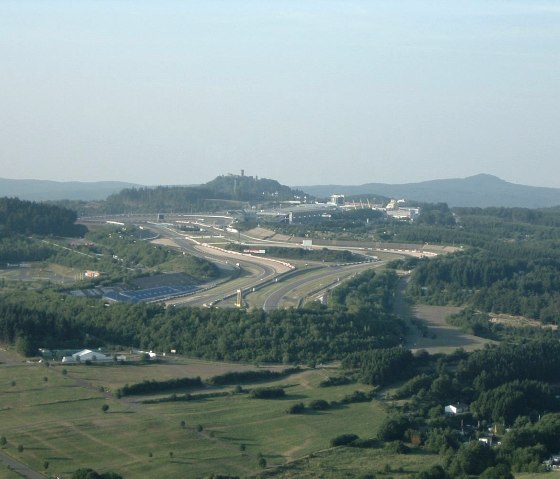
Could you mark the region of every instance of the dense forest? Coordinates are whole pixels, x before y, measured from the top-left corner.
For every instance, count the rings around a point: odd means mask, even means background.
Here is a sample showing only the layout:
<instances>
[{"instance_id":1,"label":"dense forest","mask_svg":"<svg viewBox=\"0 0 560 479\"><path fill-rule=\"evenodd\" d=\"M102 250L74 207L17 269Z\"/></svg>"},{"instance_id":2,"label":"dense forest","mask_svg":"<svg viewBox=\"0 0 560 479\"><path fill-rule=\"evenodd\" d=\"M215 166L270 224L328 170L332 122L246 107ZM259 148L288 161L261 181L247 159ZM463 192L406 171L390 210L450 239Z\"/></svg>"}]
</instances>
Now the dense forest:
<instances>
[{"instance_id":1,"label":"dense forest","mask_svg":"<svg viewBox=\"0 0 560 479\"><path fill-rule=\"evenodd\" d=\"M418 263L409 286L409 292L418 300L435 304L467 304L482 311L520 315L539 320L544 323L557 323L560 318L560 216L558 209L536 210L493 208L486 209L458 208L455 211L460 231L465 231L463 251L451 255L438 257L432 261L423 261Z\"/></svg>"},{"instance_id":2,"label":"dense forest","mask_svg":"<svg viewBox=\"0 0 560 479\"><path fill-rule=\"evenodd\" d=\"M267 313L261 310L178 308L164 309L158 306L139 304L134 306L115 304L108 308L98 301L70 297L48 290L41 292L23 291L0 297L0 341L17 344L24 353L33 354L37 347L90 346L105 344L117 344L129 347L133 345L148 350L168 351L174 349L181 353L211 359L257 362L319 362L342 358L350 352L400 345L406 332L406 325L392 314L392 291L397 280L393 273L375 273L371 271L336 289L332 308L314 304L302 309L277 310ZM368 286L356 288L359 283Z\"/></svg>"},{"instance_id":3,"label":"dense forest","mask_svg":"<svg viewBox=\"0 0 560 479\"><path fill-rule=\"evenodd\" d=\"M83 225L76 225L75 223L77 216L75 212L58 206L35 202L27 201L23 201L16 198L0 198L0 238L12 237L16 235L27 235L55 236L74 237L83 236L87 230Z\"/></svg>"}]
</instances>

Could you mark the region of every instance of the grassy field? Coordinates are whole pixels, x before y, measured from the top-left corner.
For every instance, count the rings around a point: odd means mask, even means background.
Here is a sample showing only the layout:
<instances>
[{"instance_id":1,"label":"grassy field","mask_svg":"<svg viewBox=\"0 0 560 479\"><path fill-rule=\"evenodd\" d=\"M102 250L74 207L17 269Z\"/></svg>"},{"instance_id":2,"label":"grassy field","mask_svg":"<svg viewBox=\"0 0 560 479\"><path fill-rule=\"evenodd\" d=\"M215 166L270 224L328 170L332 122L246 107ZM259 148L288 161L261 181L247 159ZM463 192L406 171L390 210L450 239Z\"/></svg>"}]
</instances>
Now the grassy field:
<instances>
[{"instance_id":1,"label":"grassy field","mask_svg":"<svg viewBox=\"0 0 560 479\"><path fill-rule=\"evenodd\" d=\"M9 441L4 451L37 471L42 471L44 462L49 461L48 474L67 478L78 467L91 467L101 471L116 470L128 479L150 477L156 474L163 478L206 477L214 473L227 473L247 476L259 472L258 458L261 453L271 468L329 447L330 439L342 433L354 433L366 438L375 436L380 421L385 417L384 406L379 402L353 404L331 410L300 415L287 415L285 409L293 403L315 399L337 400L357 389L368 389L360 384L328 388L316 387L326 374L323 370L305 371L268 385L284 385L287 393L286 399L268 400L250 399L247 394L233 394L223 397L186 402L142 404L139 397L117 399L111 392L117 387L145 379L161 379L191 375L209 376L240 367L200 361L182 365L112 366L93 366L79 365L68 367L22 363L0 366L0 433ZM12 478L13 472L0 468L0 477ZM106 403L110 409L104 413L100 407ZM23 445L23 452L18 452L18 445Z\"/></svg>"},{"instance_id":2,"label":"grassy field","mask_svg":"<svg viewBox=\"0 0 560 479\"><path fill-rule=\"evenodd\" d=\"M316 453L309 457L296 461L285 468L278 468L274 471L266 472L265 477L280 479L291 479L300 478L304 479L319 478L329 479L350 478L360 479L367 477L390 478L388 477L408 479L413 475L431 466L439 463L439 457L434 454L427 454L417 450L405 455L389 452L385 449L334 448L329 450Z\"/></svg>"},{"instance_id":3,"label":"grassy field","mask_svg":"<svg viewBox=\"0 0 560 479\"><path fill-rule=\"evenodd\" d=\"M424 321L428 329L428 335L424 336L417 331L407 339L407 346L414 350L423 349L431 353L450 353L458 348L462 348L468 351L479 349L488 343L492 343L493 341L476 336L464 333L458 328L447 324L445 318L449 315L458 312L461 308L445 306L417 305L413 308L412 313L415 317Z\"/></svg>"}]
</instances>

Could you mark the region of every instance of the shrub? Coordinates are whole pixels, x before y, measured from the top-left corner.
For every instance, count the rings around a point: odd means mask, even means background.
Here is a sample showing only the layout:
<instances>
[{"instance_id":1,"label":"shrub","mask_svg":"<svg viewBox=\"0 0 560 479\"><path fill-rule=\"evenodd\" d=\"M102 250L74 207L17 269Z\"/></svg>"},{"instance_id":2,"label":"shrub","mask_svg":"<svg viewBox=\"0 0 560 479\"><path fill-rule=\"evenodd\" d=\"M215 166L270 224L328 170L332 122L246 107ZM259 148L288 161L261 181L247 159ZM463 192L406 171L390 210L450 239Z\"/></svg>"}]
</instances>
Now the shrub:
<instances>
[{"instance_id":1,"label":"shrub","mask_svg":"<svg viewBox=\"0 0 560 479\"><path fill-rule=\"evenodd\" d=\"M282 371L259 370L257 371L230 372L220 375L212 377L207 381L211 384L220 385L252 383L258 381L268 381L282 378L301 371L301 368L289 368Z\"/></svg>"},{"instance_id":2,"label":"shrub","mask_svg":"<svg viewBox=\"0 0 560 479\"><path fill-rule=\"evenodd\" d=\"M272 387L268 388L257 388L252 390L250 394L251 398L263 399L267 399L280 398L285 396L285 392L283 388L277 387Z\"/></svg>"},{"instance_id":3,"label":"shrub","mask_svg":"<svg viewBox=\"0 0 560 479\"><path fill-rule=\"evenodd\" d=\"M391 441L393 442L388 442L386 445L387 450L391 451L393 453L402 454L406 454L410 452L410 448L407 446L401 441Z\"/></svg>"},{"instance_id":4,"label":"shrub","mask_svg":"<svg viewBox=\"0 0 560 479\"><path fill-rule=\"evenodd\" d=\"M316 410L325 410L329 408L330 407L328 402L324 400L318 399L320 400L314 400L310 402L308 407L311 409Z\"/></svg>"},{"instance_id":5,"label":"shrub","mask_svg":"<svg viewBox=\"0 0 560 479\"><path fill-rule=\"evenodd\" d=\"M376 438L364 439L358 438L350 444L352 447L363 448L379 448L381 444L379 440L375 439Z\"/></svg>"},{"instance_id":6,"label":"shrub","mask_svg":"<svg viewBox=\"0 0 560 479\"><path fill-rule=\"evenodd\" d=\"M286 411L289 414L301 414L305 412L305 406L304 404L300 402L301 403L296 403L290 406Z\"/></svg>"},{"instance_id":7,"label":"shrub","mask_svg":"<svg viewBox=\"0 0 560 479\"><path fill-rule=\"evenodd\" d=\"M332 447L342 446L346 445L350 445L360 437L354 434L343 434L331 439L330 443Z\"/></svg>"},{"instance_id":8,"label":"shrub","mask_svg":"<svg viewBox=\"0 0 560 479\"><path fill-rule=\"evenodd\" d=\"M341 402L345 404L353 403L366 402L371 401L375 395L374 389L366 393L366 392L361 391L357 390L352 393L344 397Z\"/></svg>"}]
</instances>

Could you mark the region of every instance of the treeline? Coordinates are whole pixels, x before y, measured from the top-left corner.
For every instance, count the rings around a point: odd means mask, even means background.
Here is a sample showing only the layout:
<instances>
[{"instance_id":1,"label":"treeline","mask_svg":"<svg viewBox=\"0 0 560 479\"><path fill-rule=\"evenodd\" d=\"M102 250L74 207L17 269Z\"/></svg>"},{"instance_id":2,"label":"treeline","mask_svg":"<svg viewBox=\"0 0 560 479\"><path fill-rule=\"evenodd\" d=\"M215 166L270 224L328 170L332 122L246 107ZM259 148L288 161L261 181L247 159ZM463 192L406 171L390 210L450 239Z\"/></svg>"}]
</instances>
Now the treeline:
<instances>
[{"instance_id":1,"label":"treeline","mask_svg":"<svg viewBox=\"0 0 560 479\"><path fill-rule=\"evenodd\" d=\"M357 390L352 393L345 396L340 401L329 401L322 399L315 399L306 404L302 402L292 404L286 409L286 413L291 414L303 414L308 411L323 411L331 409L335 409L347 404L369 402L374 398L376 394L375 389L367 392Z\"/></svg>"},{"instance_id":2,"label":"treeline","mask_svg":"<svg viewBox=\"0 0 560 479\"><path fill-rule=\"evenodd\" d=\"M301 368L288 368L281 371L260 370L240 371L234 371L211 377L208 381L209 384L216 385L229 385L236 384L234 385L263 381L270 381L282 378L301 371Z\"/></svg>"},{"instance_id":3,"label":"treeline","mask_svg":"<svg viewBox=\"0 0 560 479\"><path fill-rule=\"evenodd\" d=\"M252 389L249 395L250 398L259 399L276 399L285 397L285 390L281 387L265 387L259 388Z\"/></svg>"},{"instance_id":4,"label":"treeline","mask_svg":"<svg viewBox=\"0 0 560 479\"><path fill-rule=\"evenodd\" d=\"M60 347L61 343L79 346L108 344L135 345L145 350L167 351L174 349L181 353L209 359L256 362L312 363L340 359L352 352L395 346L401 343L406 331L405 323L393 316L388 292L396 280L394 274L367 272L363 278L373 289L345 291L345 286L340 286L340 301L330 308L317 304L301 309L276 310L267 313L260 310L242 311L235 309L164 308L153 305L140 304L132 306L117 304L106 307L99 301L70 297L46 290L41 292L23 291L0 297L0 341L13 344L19 338L25 339L30 351L38 347Z\"/></svg>"},{"instance_id":5,"label":"treeline","mask_svg":"<svg viewBox=\"0 0 560 479\"><path fill-rule=\"evenodd\" d=\"M17 235L66 236L83 236L87 230L86 226L74 224L77 218L76 212L61 207L44 203L40 203L28 201L23 201L16 198L0 198L0 238Z\"/></svg>"},{"instance_id":6,"label":"treeline","mask_svg":"<svg viewBox=\"0 0 560 479\"><path fill-rule=\"evenodd\" d=\"M185 377L183 378L176 378L162 381L152 380L146 380L140 383L136 383L131 385L127 384L117 390L118 397L134 395L150 394L155 393L172 390L189 388L202 387L203 385L200 377L192 378Z\"/></svg>"},{"instance_id":7,"label":"treeline","mask_svg":"<svg viewBox=\"0 0 560 479\"><path fill-rule=\"evenodd\" d=\"M414 358L410 350L402 348L388 348L349 354L343 361L342 366L346 369L357 369L359 372L358 376L360 381L366 384L379 385L387 385L412 373Z\"/></svg>"},{"instance_id":8,"label":"treeline","mask_svg":"<svg viewBox=\"0 0 560 479\"><path fill-rule=\"evenodd\" d=\"M6 266L6 263L13 263L27 261L42 261L56 254L56 250L52 247L35 239L18 235L0 238L0 266Z\"/></svg>"},{"instance_id":9,"label":"treeline","mask_svg":"<svg viewBox=\"0 0 560 479\"><path fill-rule=\"evenodd\" d=\"M555 383L560 381L560 343L556 340L540 340L519 344L502 344L473 352L469 355L467 360L460 363L457 369L457 380L472 384L476 390L483 391L514 380L535 380Z\"/></svg>"},{"instance_id":10,"label":"treeline","mask_svg":"<svg viewBox=\"0 0 560 479\"><path fill-rule=\"evenodd\" d=\"M282 378L301 371L301 368L288 368L282 371L258 370L254 371L230 372L211 377L203 383L200 377L192 378L187 377L164 380L148 380L130 385L128 384L117 390L118 397L134 395L150 394L180 389L191 388L200 388L207 384L217 386L229 385L234 384L238 386L245 383L264 381L270 381ZM166 399L170 401L175 400L192 400L192 395L187 395Z\"/></svg>"}]
</instances>

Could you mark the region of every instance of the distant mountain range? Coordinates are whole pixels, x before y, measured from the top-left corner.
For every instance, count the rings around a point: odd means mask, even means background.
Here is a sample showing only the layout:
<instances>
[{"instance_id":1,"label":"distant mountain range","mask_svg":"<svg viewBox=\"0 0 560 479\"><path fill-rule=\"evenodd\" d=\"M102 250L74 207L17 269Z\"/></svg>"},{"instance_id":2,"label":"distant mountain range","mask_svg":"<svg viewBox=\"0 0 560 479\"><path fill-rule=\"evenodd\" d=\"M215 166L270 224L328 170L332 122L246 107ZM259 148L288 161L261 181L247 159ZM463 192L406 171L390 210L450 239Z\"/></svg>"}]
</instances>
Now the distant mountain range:
<instances>
[{"instance_id":1,"label":"distant mountain range","mask_svg":"<svg viewBox=\"0 0 560 479\"><path fill-rule=\"evenodd\" d=\"M261 192L270 190L281 197L304 193L319 198L326 198L333 194L342 194L355 197L373 195L391 198L403 198L421 202L436 203L443 202L452 207L457 206L488 207L493 206L534 208L560 206L560 189L512 184L489 174L480 174L466 178L434 180L416 183L396 184L371 183L360 185L331 185L297 186L298 191L293 191L273 180L258 180L251 177L223 176L201 186L208 190L212 198L238 197L246 201L252 197L253 190ZM64 182L41 180L21 180L0 178L0 197L17 197L21 199L37 201L55 200L103 200L124 190L140 186L132 183L111 181L91 182Z\"/></svg>"},{"instance_id":2,"label":"distant mountain range","mask_svg":"<svg viewBox=\"0 0 560 479\"><path fill-rule=\"evenodd\" d=\"M0 197L18 197L19 199L32 201L81 200L87 201L96 200L103 200L112 194L117 193L123 189L138 186L131 183L111 181L91 182L64 182L44 180L12 179L0 178Z\"/></svg>"},{"instance_id":3,"label":"distant mountain range","mask_svg":"<svg viewBox=\"0 0 560 479\"><path fill-rule=\"evenodd\" d=\"M437 203L442 202L446 203L451 207L458 206L481 207L519 207L534 208L560 206L560 189L556 188L539 187L520 185L507 182L497 177L486 174L480 174L460 179L447 179L426 181L417 183L393 184L371 183L353 186L337 185L297 186L297 188L319 198L326 198L333 194L342 194L346 196L377 195L394 198L403 198L420 202Z\"/></svg>"}]
</instances>

